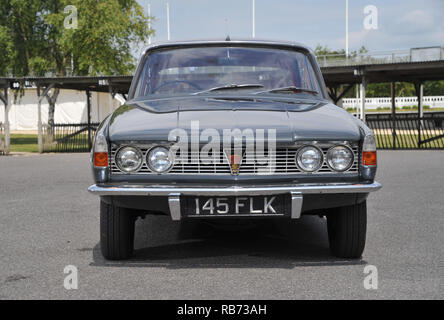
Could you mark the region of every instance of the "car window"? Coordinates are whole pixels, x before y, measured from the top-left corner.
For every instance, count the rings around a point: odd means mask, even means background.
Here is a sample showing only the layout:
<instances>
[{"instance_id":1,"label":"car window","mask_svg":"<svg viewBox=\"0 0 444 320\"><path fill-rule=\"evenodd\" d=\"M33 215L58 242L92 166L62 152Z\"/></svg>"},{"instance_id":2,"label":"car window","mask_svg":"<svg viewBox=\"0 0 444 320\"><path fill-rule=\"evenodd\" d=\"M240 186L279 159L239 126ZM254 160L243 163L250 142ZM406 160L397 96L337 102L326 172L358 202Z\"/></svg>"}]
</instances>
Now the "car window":
<instances>
[{"instance_id":1,"label":"car window","mask_svg":"<svg viewBox=\"0 0 444 320\"><path fill-rule=\"evenodd\" d=\"M148 55L137 84L135 98L152 95L179 94L191 94L219 87L235 85L254 85L261 86L262 90L267 90L291 86L318 92L320 87L309 59L304 53L298 51L278 49L243 47L229 46L231 47L200 47L160 50L154 51ZM248 90L255 91L254 87Z\"/></svg>"}]
</instances>

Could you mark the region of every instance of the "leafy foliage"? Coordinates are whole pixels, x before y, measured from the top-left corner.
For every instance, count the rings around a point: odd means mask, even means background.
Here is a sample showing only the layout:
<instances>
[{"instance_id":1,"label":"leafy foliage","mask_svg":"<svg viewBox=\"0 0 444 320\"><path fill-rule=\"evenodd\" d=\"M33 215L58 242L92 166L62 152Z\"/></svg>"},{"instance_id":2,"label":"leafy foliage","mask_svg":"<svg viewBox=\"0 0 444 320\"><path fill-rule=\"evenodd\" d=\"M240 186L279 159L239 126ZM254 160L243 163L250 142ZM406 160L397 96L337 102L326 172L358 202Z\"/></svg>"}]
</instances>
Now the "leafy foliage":
<instances>
[{"instance_id":1,"label":"leafy foliage","mask_svg":"<svg viewBox=\"0 0 444 320\"><path fill-rule=\"evenodd\" d=\"M390 83L370 83L367 87L366 93L366 97L370 98L379 97L391 97L391 90ZM424 84L424 96L440 96L444 95L444 81L425 81ZM414 84L406 82L395 82L395 93L397 97L411 97L416 95ZM353 88L344 96L347 98L356 98L356 93L355 88Z\"/></svg>"},{"instance_id":2,"label":"leafy foliage","mask_svg":"<svg viewBox=\"0 0 444 320\"><path fill-rule=\"evenodd\" d=\"M326 46L321 46L323 45L318 44L315 49L314 52L316 56L326 56L328 55L333 56L335 55L344 57L346 53L344 49L336 50L332 50ZM368 52L367 47L363 46L357 51L353 51L349 52L349 56L354 57L358 55L359 54L363 54ZM327 59L331 59L335 57L327 57Z\"/></svg>"},{"instance_id":3,"label":"leafy foliage","mask_svg":"<svg viewBox=\"0 0 444 320\"><path fill-rule=\"evenodd\" d=\"M5 75L8 71L10 64L10 60L14 59L13 44L12 39L8 32L8 29L5 27L0 25L0 75Z\"/></svg>"},{"instance_id":4,"label":"leafy foliage","mask_svg":"<svg viewBox=\"0 0 444 320\"><path fill-rule=\"evenodd\" d=\"M134 0L1 0L0 5L0 75L5 75L10 72L16 76L36 76L43 75L49 72L59 76L70 74L79 75L101 75L130 74L134 68L135 61L131 53L131 48L139 43L144 42L152 31L148 30L147 23L150 18L144 15L142 7ZM63 11L69 4L77 7L78 19L78 28L66 29L64 23L70 14Z\"/></svg>"},{"instance_id":5,"label":"leafy foliage","mask_svg":"<svg viewBox=\"0 0 444 320\"><path fill-rule=\"evenodd\" d=\"M444 95L444 81L428 81L424 83L424 95L429 96L435 96Z\"/></svg>"}]
</instances>

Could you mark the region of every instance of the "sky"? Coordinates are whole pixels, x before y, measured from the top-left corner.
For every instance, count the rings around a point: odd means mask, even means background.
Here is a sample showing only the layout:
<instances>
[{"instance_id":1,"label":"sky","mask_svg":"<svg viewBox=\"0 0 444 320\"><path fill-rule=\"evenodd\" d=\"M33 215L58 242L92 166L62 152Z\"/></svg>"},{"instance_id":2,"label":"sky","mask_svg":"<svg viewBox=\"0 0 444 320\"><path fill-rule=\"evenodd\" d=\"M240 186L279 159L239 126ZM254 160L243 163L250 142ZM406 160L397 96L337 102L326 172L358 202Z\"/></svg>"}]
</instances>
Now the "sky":
<instances>
[{"instance_id":1,"label":"sky","mask_svg":"<svg viewBox=\"0 0 444 320\"><path fill-rule=\"evenodd\" d=\"M364 46L371 51L387 51L432 46L444 46L444 0L349 0L349 43L351 52ZM318 44L325 45L332 49L345 49L345 0L256 0L256 39L288 40L305 44L314 49ZM252 31L252 0L137 0L146 9L151 3L151 14L156 19L152 26L156 32L153 42L167 41L166 2L170 3L170 22L171 40L208 39L224 39L228 34L233 38L251 39ZM369 5L376 6L378 17L378 28L370 30L364 29L364 8Z\"/></svg>"}]
</instances>

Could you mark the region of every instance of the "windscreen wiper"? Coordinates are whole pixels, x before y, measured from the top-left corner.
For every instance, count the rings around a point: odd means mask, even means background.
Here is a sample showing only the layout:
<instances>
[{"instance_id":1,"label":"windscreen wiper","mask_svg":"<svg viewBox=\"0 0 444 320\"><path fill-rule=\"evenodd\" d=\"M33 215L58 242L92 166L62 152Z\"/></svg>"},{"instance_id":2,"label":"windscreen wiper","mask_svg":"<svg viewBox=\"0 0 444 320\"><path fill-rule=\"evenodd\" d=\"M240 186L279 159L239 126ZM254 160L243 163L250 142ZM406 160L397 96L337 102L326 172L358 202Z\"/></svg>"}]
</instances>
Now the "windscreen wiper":
<instances>
[{"instance_id":1,"label":"windscreen wiper","mask_svg":"<svg viewBox=\"0 0 444 320\"><path fill-rule=\"evenodd\" d=\"M226 85L212 88L202 91L193 93L193 95L198 95L203 93L207 93L217 91L243 89L252 89L261 88L265 87L261 84L228 84L230 85Z\"/></svg>"},{"instance_id":2,"label":"windscreen wiper","mask_svg":"<svg viewBox=\"0 0 444 320\"><path fill-rule=\"evenodd\" d=\"M319 92L307 89L294 86L288 86L286 87L276 88L268 90L257 92L254 94L271 93L310 93L315 95L320 93Z\"/></svg>"}]
</instances>

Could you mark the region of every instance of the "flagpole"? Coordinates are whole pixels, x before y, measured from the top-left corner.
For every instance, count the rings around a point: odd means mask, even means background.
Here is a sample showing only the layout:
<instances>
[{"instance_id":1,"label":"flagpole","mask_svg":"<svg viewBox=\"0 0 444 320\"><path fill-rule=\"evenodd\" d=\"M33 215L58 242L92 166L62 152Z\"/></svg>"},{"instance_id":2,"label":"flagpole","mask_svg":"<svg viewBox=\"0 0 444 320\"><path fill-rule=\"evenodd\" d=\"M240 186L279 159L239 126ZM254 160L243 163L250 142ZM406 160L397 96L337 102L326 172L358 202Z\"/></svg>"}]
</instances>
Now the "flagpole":
<instances>
[{"instance_id":1,"label":"flagpole","mask_svg":"<svg viewBox=\"0 0 444 320\"><path fill-rule=\"evenodd\" d=\"M254 40L255 36L255 0L252 0L252 37Z\"/></svg>"},{"instance_id":2,"label":"flagpole","mask_svg":"<svg viewBox=\"0 0 444 320\"><path fill-rule=\"evenodd\" d=\"M150 33L151 29L151 5L149 2L148 7L148 19L149 17L148 24L148 30ZM152 42L151 33L148 38L148 44L151 44Z\"/></svg>"},{"instance_id":3,"label":"flagpole","mask_svg":"<svg viewBox=\"0 0 444 320\"><path fill-rule=\"evenodd\" d=\"M346 58L348 58L349 52L349 17L349 0L346 0L346 47L345 51L346 55Z\"/></svg>"},{"instance_id":4,"label":"flagpole","mask_svg":"<svg viewBox=\"0 0 444 320\"><path fill-rule=\"evenodd\" d=\"M170 11L169 4L167 1L166 5L167 15L167 36L168 42L171 38L170 33Z\"/></svg>"}]
</instances>

